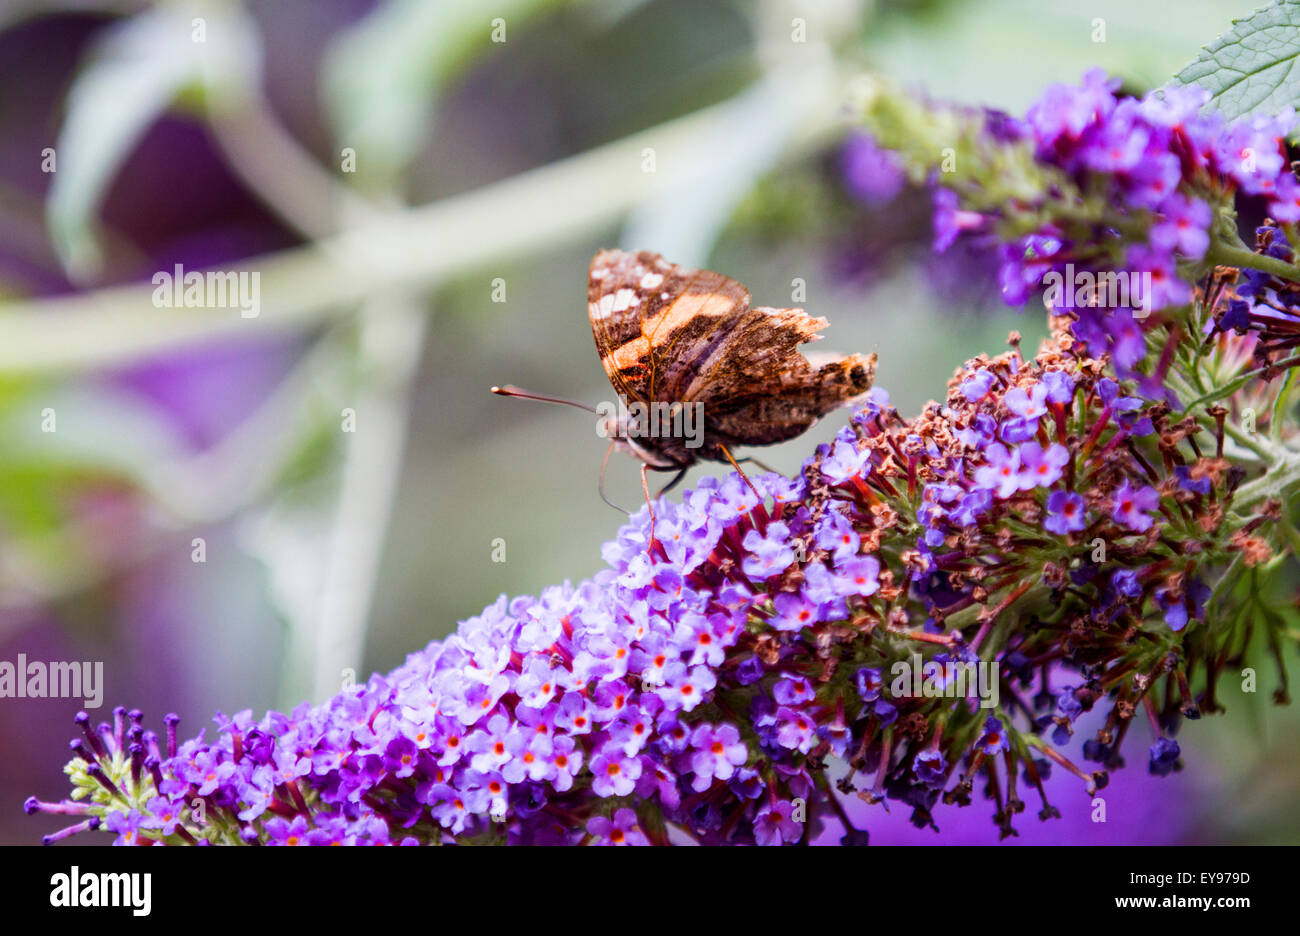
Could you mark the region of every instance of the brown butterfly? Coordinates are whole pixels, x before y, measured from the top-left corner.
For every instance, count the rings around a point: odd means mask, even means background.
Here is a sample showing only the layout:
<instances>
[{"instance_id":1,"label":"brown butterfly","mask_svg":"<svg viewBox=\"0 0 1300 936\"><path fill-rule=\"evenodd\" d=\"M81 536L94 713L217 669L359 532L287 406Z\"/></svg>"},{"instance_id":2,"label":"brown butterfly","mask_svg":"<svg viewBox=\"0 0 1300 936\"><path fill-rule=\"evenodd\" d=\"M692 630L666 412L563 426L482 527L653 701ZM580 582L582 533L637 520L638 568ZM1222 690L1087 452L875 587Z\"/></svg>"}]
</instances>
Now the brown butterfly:
<instances>
[{"instance_id":1,"label":"brown butterfly","mask_svg":"<svg viewBox=\"0 0 1300 936\"><path fill-rule=\"evenodd\" d=\"M571 404L598 414L602 434L613 439L605 459L614 448L624 449L642 461L642 485L649 501L646 470L679 472L660 494L674 486L696 460L726 461L738 469L731 447L768 445L792 439L809 429L820 417L868 391L874 375L875 355L830 356L815 366L797 350L801 344L819 339L827 320L808 316L802 309L751 307L749 291L740 283L716 272L679 267L651 251L600 250L589 269L588 312L598 354L620 402L597 407L505 387L492 387L493 393Z\"/></svg>"}]
</instances>

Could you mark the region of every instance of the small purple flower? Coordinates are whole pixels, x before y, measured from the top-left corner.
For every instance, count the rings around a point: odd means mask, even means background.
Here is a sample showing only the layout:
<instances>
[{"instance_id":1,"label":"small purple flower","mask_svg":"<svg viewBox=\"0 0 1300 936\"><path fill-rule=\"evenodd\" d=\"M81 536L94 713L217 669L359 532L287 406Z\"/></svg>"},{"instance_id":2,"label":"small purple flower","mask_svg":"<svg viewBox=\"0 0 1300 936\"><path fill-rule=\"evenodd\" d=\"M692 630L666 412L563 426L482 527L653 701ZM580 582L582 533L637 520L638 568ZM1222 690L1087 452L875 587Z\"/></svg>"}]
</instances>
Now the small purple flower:
<instances>
[{"instance_id":1,"label":"small purple flower","mask_svg":"<svg viewBox=\"0 0 1300 936\"><path fill-rule=\"evenodd\" d=\"M934 190L933 201L934 206L933 219L934 232L933 249L937 254L946 251L956 240L959 235L981 229L987 221L982 214L960 208L957 196L950 189L939 187Z\"/></svg>"},{"instance_id":2,"label":"small purple flower","mask_svg":"<svg viewBox=\"0 0 1300 936\"><path fill-rule=\"evenodd\" d=\"M1117 594L1126 598L1135 598L1141 595L1142 587L1138 575L1138 570L1132 569L1121 569L1115 571L1111 579L1111 585Z\"/></svg>"},{"instance_id":3,"label":"small purple flower","mask_svg":"<svg viewBox=\"0 0 1300 936\"><path fill-rule=\"evenodd\" d=\"M866 450L860 450L852 440L836 439L830 454L822 463L821 470L824 477L833 485L843 484L862 474L869 454Z\"/></svg>"},{"instance_id":4,"label":"small purple flower","mask_svg":"<svg viewBox=\"0 0 1300 936\"><path fill-rule=\"evenodd\" d=\"M875 594L879 589L880 562L873 556L857 556L837 565L834 573L838 592L844 596L855 595L867 597Z\"/></svg>"},{"instance_id":5,"label":"small purple flower","mask_svg":"<svg viewBox=\"0 0 1300 936\"><path fill-rule=\"evenodd\" d=\"M798 593L778 593L773 602L776 614L767 622L776 630L786 632L795 632L819 622L818 605L807 599L803 593Z\"/></svg>"},{"instance_id":6,"label":"small purple flower","mask_svg":"<svg viewBox=\"0 0 1300 936\"><path fill-rule=\"evenodd\" d=\"M946 782L947 765L941 751L931 749L927 749L920 752L915 759L913 768L918 780L931 788L940 787Z\"/></svg>"},{"instance_id":7,"label":"small purple flower","mask_svg":"<svg viewBox=\"0 0 1300 936\"><path fill-rule=\"evenodd\" d=\"M898 154L879 147L871 135L861 132L853 132L846 141L841 156L841 167L846 186L857 199L870 204L886 204L895 198L905 182L903 167Z\"/></svg>"},{"instance_id":8,"label":"small purple flower","mask_svg":"<svg viewBox=\"0 0 1300 936\"><path fill-rule=\"evenodd\" d=\"M692 734L690 743L694 753L690 757L690 766L694 776L691 787L697 792L702 792L710 786L715 778L724 781L730 779L736 768L746 763L749 755L748 749L741 740L739 730L733 724L712 725L706 722L699 725Z\"/></svg>"},{"instance_id":9,"label":"small purple flower","mask_svg":"<svg viewBox=\"0 0 1300 936\"><path fill-rule=\"evenodd\" d=\"M1069 375L1062 371L1051 371L1044 374L1043 379L1043 385L1046 389L1046 397L1049 402L1060 404L1070 404L1073 399L1075 382Z\"/></svg>"},{"instance_id":10,"label":"small purple flower","mask_svg":"<svg viewBox=\"0 0 1300 936\"><path fill-rule=\"evenodd\" d=\"M1064 466L1070 462L1070 452L1060 443L1053 443L1045 449L1037 442L1028 442L1020 447L1019 452L1020 463L1019 474L1019 485L1022 490L1031 490L1036 487L1050 487L1062 477Z\"/></svg>"},{"instance_id":11,"label":"small purple flower","mask_svg":"<svg viewBox=\"0 0 1300 936\"><path fill-rule=\"evenodd\" d=\"M854 555L859 551L860 539L850 520L839 511L830 511L816 527L815 541L818 548L829 551L834 561Z\"/></svg>"},{"instance_id":12,"label":"small purple flower","mask_svg":"<svg viewBox=\"0 0 1300 936\"><path fill-rule=\"evenodd\" d=\"M793 809L792 804L785 800L764 803L759 809L754 820L754 834L756 842L761 846L781 845L798 841L803 835L803 826L791 818Z\"/></svg>"},{"instance_id":13,"label":"small purple flower","mask_svg":"<svg viewBox=\"0 0 1300 936\"><path fill-rule=\"evenodd\" d=\"M688 711L693 710L716 685L716 678L712 671L702 665L689 668L682 662L669 663L665 671L665 685L655 690L659 696L670 709Z\"/></svg>"},{"instance_id":14,"label":"small purple flower","mask_svg":"<svg viewBox=\"0 0 1300 936\"><path fill-rule=\"evenodd\" d=\"M963 444L973 449L983 449L995 441L997 430L997 423L992 417L984 413L979 413L973 419L970 425L957 431L958 437Z\"/></svg>"},{"instance_id":15,"label":"small purple flower","mask_svg":"<svg viewBox=\"0 0 1300 936\"><path fill-rule=\"evenodd\" d=\"M993 499L993 492L983 489L978 489L963 497L958 505L949 512L949 519L955 524L965 527L977 524L980 516L988 512L992 505Z\"/></svg>"},{"instance_id":16,"label":"small purple flower","mask_svg":"<svg viewBox=\"0 0 1300 936\"><path fill-rule=\"evenodd\" d=\"M805 704L813 700L815 696L814 689L805 677L781 676L773 688L773 697L780 705L793 706Z\"/></svg>"},{"instance_id":17,"label":"small purple flower","mask_svg":"<svg viewBox=\"0 0 1300 936\"><path fill-rule=\"evenodd\" d=\"M1207 476L1199 479L1194 479L1191 474L1191 469L1185 465L1177 465L1174 470L1180 489L1196 494L1207 495L1211 493L1211 481Z\"/></svg>"},{"instance_id":18,"label":"small purple flower","mask_svg":"<svg viewBox=\"0 0 1300 936\"><path fill-rule=\"evenodd\" d=\"M742 565L743 571L753 580L760 581L782 572L795 561L795 553L788 543L790 530L786 524L779 522L773 522L768 525L765 535L753 529L746 533L743 542L746 552Z\"/></svg>"},{"instance_id":19,"label":"small purple flower","mask_svg":"<svg viewBox=\"0 0 1300 936\"><path fill-rule=\"evenodd\" d=\"M1150 514L1159 507L1160 498L1159 493L1151 486L1136 488L1126 479L1123 484L1115 493L1113 499L1113 517L1115 521L1134 531L1144 532L1152 527L1154 521Z\"/></svg>"},{"instance_id":20,"label":"small purple flower","mask_svg":"<svg viewBox=\"0 0 1300 936\"><path fill-rule=\"evenodd\" d=\"M857 670L855 676L855 683L860 698L867 703L875 702L879 697L884 685L881 670L873 667L864 667Z\"/></svg>"},{"instance_id":21,"label":"small purple flower","mask_svg":"<svg viewBox=\"0 0 1300 936\"><path fill-rule=\"evenodd\" d=\"M1203 201L1175 194L1165 201L1162 207L1163 219L1151 228L1149 236L1151 243L1168 250L1177 250L1181 255L1190 259L1197 260L1204 256L1210 242L1209 231L1212 215L1210 207Z\"/></svg>"},{"instance_id":22,"label":"small purple flower","mask_svg":"<svg viewBox=\"0 0 1300 936\"><path fill-rule=\"evenodd\" d=\"M1115 413L1129 412L1141 409L1142 401L1136 397L1128 397L1120 396L1119 384L1114 380L1107 377L1099 381L1097 385L1097 391L1105 407Z\"/></svg>"},{"instance_id":23,"label":"small purple flower","mask_svg":"<svg viewBox=\"0 0 1300 936\"><path fill-rule=\"evenodd\" d=\"M988 369L981 369L976 371L960 385L960 391L969 403L977 403L985 398L993 388L996 378Z\"/></svg>"},{"instance_id":24,"label":"small purple flower","mask_svg":"<svg viewBox=\"0 0 1300 936\"><path fill-rule=\"evenodd\" d=\"M298 815L290 821L282 817L277 816L264 823L269 837L267 844L283 846L306 846L309 827L306 816Z\"/></svg>"},{"instance_id":25,"label":"small purple flower","mask_svg":"<svg viewBox=\"0 0 1300 936\"><path fill-rule=\"evenodd\" d=\"M816 732L816 723L810 715L783 705L776 711L777 727L776 740L780 746L806 754L811 750L817 739Z\"/></svg>"},{"instance_id":26,"label":"small purple flower","mask_svg":"<svg viewBox=\"0 0 1300 936\"><path fill-rule=\"evenodd\" d=\"M1009 749L1009 740L1002 722L996 716L989 716L985 722L984 731L978 742L979 747L986 755L990 756L1000 753Z\"/></svg>"},{"instance_id":27,"label":"small purple flower","mask_svg":"<svg viewBox=\"0 0 1300 936\"><path fill-rule=\"evenodd\" d=\"M134 808L126 812L118 810L108 814L104 821L104 826L110 831L116 833L118 837L114 843L116 845L139 845L139 835L141 830L142 818L141 813ZM305 829L305 819L298 817L302 821Z\"/></svg>"},{"instance_id":28,"label":"small purple flower","mask_svg":"<svg viewBox=\"0 0 1300 936\"><path fill-rule=\"evenodd\" d=\"M628 757L618 745L611 743L602 748L592 759L590 767L592 775L592 789L598 796L605 797L630 795L636 786L636 780L641 776L642 768L640 757Z\"/></svg>"},{"instance_id":29,"label":"small purple flower","mask_svg":"<svg viewBox=\"0 0 1300 936\"><path fill-rule=\"evenodd\" d=\"M1005 395L1004 402L1010 411L1023 419L1036 420L1046 414L1047 410L1045 404L1047 398L1048 388L1042 383L1034 383L1028 391L1021 387L1013 387Z\"/></svg>"},{"instance_id":30,"label":"small purple flower","mask_svg":"<svg viewBox=\"0 0 1300 936\"><path fill-rule=\"evenodd\" d=\"M1061 536L1083 529L1086 525L1086 517L1085 500L1081 495L1067 491L1055 491L1048 497L1047 506L1048 515L1043 522L1044 529Z\"/></svg>"},{"instance_id":31,"label":"small purple flower","mask_svg":"<svg viewBox=\"0 0 1300 936\"><path fill-rule=\"evenodd\" d=\"M583 762L583 750L572 737L566 735L555 738L549 758L550 763L555 772L551 782L557 792L564 792L572 788L574 775L581 769Z\"/></svg>"},{"instance_id":32,"label":"small purple flower","mask_svg":"<svg viewBox=\"0 0 1300 936\"><path fill-rule=\"evenodd\" d=\"M1001 443L994 443L984 452L988 463L976 469L974 476L975 484L980 488L991 492L999 499L1010 497L1020 489L1020 458L1018 449L1009 449Z\"/></svg>"},{"instance_id":33,"label":"small purple flower","mask_svg":"<svg viewBox=\"0 0 1300 936\"><path fill-rule=\"evenodd\" d=\"M648 846L649 842L639 826L635 810L624 806L615 812L612 820L604 816L596 816L587 821L587 832L594 837L591 845L614 846Z\"/></svg>"}]
</instances>

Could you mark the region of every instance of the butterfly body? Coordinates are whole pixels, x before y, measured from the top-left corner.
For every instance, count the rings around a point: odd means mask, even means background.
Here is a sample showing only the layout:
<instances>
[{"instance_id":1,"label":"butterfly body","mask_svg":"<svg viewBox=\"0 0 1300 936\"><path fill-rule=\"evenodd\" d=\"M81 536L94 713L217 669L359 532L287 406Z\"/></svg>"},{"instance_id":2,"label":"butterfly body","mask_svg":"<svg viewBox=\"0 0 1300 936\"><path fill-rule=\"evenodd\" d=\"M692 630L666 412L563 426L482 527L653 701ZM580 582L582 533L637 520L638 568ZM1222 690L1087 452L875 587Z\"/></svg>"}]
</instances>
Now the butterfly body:
<instances>
[{"instance_id":1,"label":"butterfly body","mask_svg":"<svg viewBox=\"0 0 1300 936\"><path fill-rule=\"evenodd\" d=\"M876 356L834 356L815 367L797 348L818 338L827 320L809 316L801 309L752 307L748 290L738 282L715 272L681 267L650 251L602 250L594 257L589 271L588 310L597 351L624 410L640 415L642 420L606 417L605 434L652 470L681 470L700 460L731 461L731 447L771 445L799 436L830 410L851 402L871 388ZM686 433L692 418L700 420L697 432Z\"/></svg>"}]
</instances>

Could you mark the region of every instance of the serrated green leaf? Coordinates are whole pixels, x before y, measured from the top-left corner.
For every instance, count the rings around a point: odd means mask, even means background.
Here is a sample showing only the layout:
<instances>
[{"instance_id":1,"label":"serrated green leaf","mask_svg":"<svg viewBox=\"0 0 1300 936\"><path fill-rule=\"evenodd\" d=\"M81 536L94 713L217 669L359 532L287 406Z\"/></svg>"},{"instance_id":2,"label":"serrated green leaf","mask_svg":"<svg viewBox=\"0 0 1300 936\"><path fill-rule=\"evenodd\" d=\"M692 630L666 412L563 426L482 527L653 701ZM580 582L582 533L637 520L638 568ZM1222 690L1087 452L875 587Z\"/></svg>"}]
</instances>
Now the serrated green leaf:
<instances>
[{"instance_id":1,"label":"serrated green leaf","mask_svg":"<svg viewBox=\"0 0 1300 936\"><path fill-rule=\"evenodd\" d=\"M1274 114L1300 103L1300 0L1281 0L1234 23L1233 28L1206 47L1197 59L1177 73L1172 84L1198 85L1211 92L1211 105L1230 120L1255 113Z\"/></svg>"}]
</instances>

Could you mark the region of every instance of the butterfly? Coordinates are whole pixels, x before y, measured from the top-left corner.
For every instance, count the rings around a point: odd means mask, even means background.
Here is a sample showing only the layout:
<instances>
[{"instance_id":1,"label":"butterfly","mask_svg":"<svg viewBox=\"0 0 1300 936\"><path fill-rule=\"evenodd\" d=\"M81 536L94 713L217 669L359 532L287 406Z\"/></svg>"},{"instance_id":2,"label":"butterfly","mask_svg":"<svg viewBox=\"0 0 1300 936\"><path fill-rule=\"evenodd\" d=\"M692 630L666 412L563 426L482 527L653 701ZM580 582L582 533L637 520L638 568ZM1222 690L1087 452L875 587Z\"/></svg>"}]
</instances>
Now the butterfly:
<instances>
[{"instance_id":1,"label":"butterfly","mask_svg":"<svg viewBox=\"0 0 1300 936\"><path fill-rule=\"evenodd\" d=\"M597 351L619 401L596 408L568 400L529 393L514 387L492 387L494 393L579 406L598 415L598 432L612 439L609 451L621 449L640 459L643 489L649 501L646 471L677 471L677 476L660 493L670 489L697 460L729 462L739 471L732 447L770 445L798 437L832 409L849 404L870 389L874 375L876 355L824 356L815 363L798 351L800 345L819 339L827 321L795 308L752 307L750 293L740 282L715 272L678 266L654 252L607 249L595 254L588 273L588 314Z\"/></svg>"}]
</instances>

